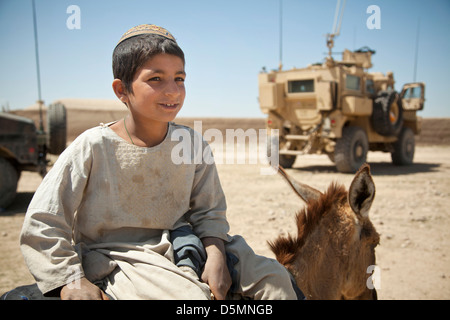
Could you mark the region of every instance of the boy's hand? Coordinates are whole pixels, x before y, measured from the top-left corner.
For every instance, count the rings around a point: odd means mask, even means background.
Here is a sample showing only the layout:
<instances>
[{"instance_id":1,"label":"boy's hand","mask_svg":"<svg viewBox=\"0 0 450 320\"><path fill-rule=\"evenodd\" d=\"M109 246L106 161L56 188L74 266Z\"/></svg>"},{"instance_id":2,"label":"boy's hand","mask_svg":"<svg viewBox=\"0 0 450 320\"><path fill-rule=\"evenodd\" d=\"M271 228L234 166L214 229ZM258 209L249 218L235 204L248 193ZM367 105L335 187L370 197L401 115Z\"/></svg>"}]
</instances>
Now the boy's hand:
<instances>
[{"instance_id":1,"label":"boy's hand","mask_svg":"<svg viewBox=\"0 0 450 320\"><path fill-rule=\"evenodd\" d=\"M227 266L226 261L225 247L223 242L224 241L218 238L209 237L201 239L207 254L207 258L201 278L204 282L208 284L216 300L224 300L228 291L231 286L232 282Z\"/></svg>"},{"instance_id":2,"label":"boy's hand","mask_svg":"<svg viewBox=\"0 0 450 320\"><path fill-rule=\"evenodd\" d=\"M61 300L109 300L106 294L99 288L83 277L80 279L64 286L61 290L60 294Z\"/></svg>"}]
</instances>

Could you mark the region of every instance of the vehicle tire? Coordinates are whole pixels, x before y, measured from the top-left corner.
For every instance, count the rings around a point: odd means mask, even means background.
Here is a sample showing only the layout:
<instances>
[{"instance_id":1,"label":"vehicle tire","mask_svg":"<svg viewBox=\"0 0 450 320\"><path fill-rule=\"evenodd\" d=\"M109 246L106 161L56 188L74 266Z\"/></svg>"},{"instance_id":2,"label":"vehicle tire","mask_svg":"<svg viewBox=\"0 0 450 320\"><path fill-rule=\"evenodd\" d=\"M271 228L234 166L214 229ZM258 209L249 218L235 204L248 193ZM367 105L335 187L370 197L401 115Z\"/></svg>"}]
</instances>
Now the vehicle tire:
<instances>
[{"instance_id":1,"label":"vehicle tire","mask_svg":"<svg viewBox=\"0 0 450 320\"><path fill-rule=\"evenodd\" d=\"M47 112L47 147L50 154L58 155L62 153L66 147L67 138L66 127L66 109L64 105L60 103L49 105Z\"/></svg>"},{"instance_id":2,"label":"vehicle tire","mask_svg":"<svg viewBox=\"0 0 450 320\"><path fill-rule=\"evenodd\" d=\"M286 168L292 168L293 165L296 159L296 155L290 155L278 154L278 163L281 167ZM288 132L286 132L286 129L282 129L279 131L284 133L279 136L280 137L272 137L272 139L278 139L277 142L273 141L272 140L271 145L277 145L278 143L278 150L283 150L288 149L286 137L285 139L284 134L288 134Z\"/></svg>"},{"instance_id":3,"label":"vehicle tire","mask_svg":"<svg viewBox=\"0 0 450 320\"><path fill-rule=\"evenodd\" d=\"M405 127L401 130L398 139L394 144L394 150L391 154L393 164L398 165L408 165L413 163L414 154L415 150L415 139L413 131L409 128Z\"/></svg>"},{"instance_id":4,"label":"vehicle tire","mask_svg":"<svg viewBox=\"0 0 450 320\"><path fill-rule=\"evenodd\" d=\"M0 173L1 177L0 182L0 209L6 208L11 204L14 199L16 195L17 186L18 180L19 175L16 169L7 159L0 157Z\"/></svg>"},{"instance_id":5,"label":"vehicle tire","mask_svg":"<svg viewBox=\"0 0 450 320\"><path fill-rule=\"evenodd\" d=\"M330 161L334 163L335 163L335 156L334 152L332 153L327 153L327 155Z\"/></svg>"},{"instance_id":6,"label":"vehicle tire","mask_svg":"<svg viewBox=\"0 0 450 320\"><path fill-rule=\"evenodd\" d=\"M343 128L342 137L336 141L334 158L337 170L340 172L349 173L354 173L366 162L369 145L367 136L365 132L362 128L353 126Z\"/></svg>"},{"instance_id":7,"label":"vehicle tire","mask_svg":"<svg viewBox=\"0 0 450 320\"><path fill-rule=\"evenodd\" d=\"M296 156L283 155L279 155L279 165L283 167L284 168L292 168L293 165L296 159Z\"/></svg>"},{"instance_id":8,"label":"vehicle tire","mask_svg":"<svg viewBox=\"0 0 450 320\"><path fill-rule=\"evenodd\" d=\"M374 130L381 135L386 136L397 136L402 128L403 122L403 110L400 97L398 93L394 91L381 91L375 99L374 99L372 116L371 119Z\"/></svg>"}]
</instances>

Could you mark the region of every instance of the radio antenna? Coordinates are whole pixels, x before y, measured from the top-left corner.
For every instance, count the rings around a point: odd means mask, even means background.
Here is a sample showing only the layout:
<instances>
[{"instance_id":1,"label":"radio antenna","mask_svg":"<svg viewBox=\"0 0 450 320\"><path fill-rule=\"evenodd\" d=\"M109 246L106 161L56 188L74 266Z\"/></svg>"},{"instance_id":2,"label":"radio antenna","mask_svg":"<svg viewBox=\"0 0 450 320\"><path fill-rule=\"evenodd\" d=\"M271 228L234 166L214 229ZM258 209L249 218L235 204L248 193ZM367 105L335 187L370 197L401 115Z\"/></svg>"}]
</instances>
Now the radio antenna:
<instances>
[{"instance_id":1,"label":"radio antenna","mask_svg":"<svg viewBox=\"0 0 450 320\"><path fill-rule=\"evenodd\" d=\"M331 34L327 34L327 46L329 50L329 56L331 59L332 53L332 49L334 45L334 38L338 36L340 33L343 15L346 3L346 0L344 0L342 6L341 5L341 1L337 0L337 4L336 6L334 19L332 32Z\"/></svg>"},{"instance_id":2,"label":"radio antenna","mask_svg":"<svg viewBox=\"0 0 450 320\"><path fill-rule=\"evenodd\" d=\"M35 45L36 68L37 74L38 96L38 100L37 102L39 106L39 113L40 117L39 122L39 127L42 132L43 130L43 124L42 107L43 103L41 95L40 71L39 62L38 38L37 30L36 13L35 2L36 1L32 0L33 16L34 35Z\"/></svg>"},{"instance_id":3,"label":"radio antenna","mask_svg":"<svg viewBox=\"0 0 450 320\"><path fill-rule=\"evenodd\" d=\"M279 5L279 69L281 72L282 68L282 42L283 38L282 25L283 25L282 20L282 14L283 16L282 7L282 0L280 0Z\"/></svg>"},{"instance_id":4,"label":"radio antenna","mask_svg":"<svg viewBox=\"0 0 450 320\"><path fill-rule=\"evenodd\" d=\"M414 69L413 78L413 82L416 82L417 67L418 57L419 40L420 26L420 16L418 19L417 31L416 38L415 59L414 60Z\"/></svg>"}]
</instances>

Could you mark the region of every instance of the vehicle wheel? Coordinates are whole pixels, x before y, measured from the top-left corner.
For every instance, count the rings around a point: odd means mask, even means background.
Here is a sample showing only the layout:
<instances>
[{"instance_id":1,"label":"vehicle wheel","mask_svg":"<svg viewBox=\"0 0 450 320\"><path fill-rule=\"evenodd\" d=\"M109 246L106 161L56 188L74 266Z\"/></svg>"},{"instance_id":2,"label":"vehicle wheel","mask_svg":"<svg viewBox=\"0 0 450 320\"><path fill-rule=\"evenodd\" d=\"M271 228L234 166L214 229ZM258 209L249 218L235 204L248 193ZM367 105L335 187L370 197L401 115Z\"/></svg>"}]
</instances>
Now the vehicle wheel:
<instances>
[{"instance_id":1,"label":"vehicle wheel","mask_svg":"<svg viewBox=\"0 0 450 320\"><path fill-rule=\"evenodd\" d=\"M289 155L279 154L278 157L279 160L278 164L284 168L292 168L293 165L296 159L296 155ZM285 139L284 134L288 134L289 133L281 130L279 131L284 133L280 135L278 139L279 139L278 144L279 142L279 150L289 150L289 148L288 141ZM271 143L274 144L274 142Z\"/></svg>"},{"instance_id":2,"label":"vehicle wheel","mask_svg":"<svg viewBox=\"0 0 450 320\"><path fill-rule=\"evenodd\" d=\"M67 137L66 130L66 110L64 105L60 103L49 105L47 112L47 146L50 154L58 155L62 153L66 147L66 141Z\"/></svg>"},{"instance_id":3,"label":"vehicle wheel","mask_svg":"<svg viewBox=\"0 0 450 320\"><path fill-rule=\"evenodd\" d=\"M336 167L339 172L352 173L356 172L366 161L369 146L367 136L364 130L359 127L352 126L343 128L342 137L336 141L335 152L334 156Z\"/></svg>"},{"instance_id":4,"label":"vehicle wheel","mask_svg":"<svg viewBox=\"0 0 450 320\"><path fill-rule=\"evenodd\" d=\"M0 208L4 209L8 207L12 202L15 198L16 194L18 179L18 172L10 162L4 158L0 158L0 172L1 176L0 183Z\"/></svg>"},{"instance_id":5,"label":"vehicle wheel","mask_svg":"<svg viewBox=\"0 0 450 320\"><path fill-rule=\"evenodd\" d=\"M373 106L373 110L371 119L374 130L381 135L386 136L396 136L400 131L402 127L403 123L403 111L400 97L398 93L394 91L382 91L374 101Z\"/></svg>"},{"instance_id":6,"label":"vehicle wheel","mask_svg":"<svg viewBox=\"0 0 450 320\"><path fill-rule=\"evenodd\" d=\"M330 161L334 163L335 163L335 156L334 152L332 153L327 153L327 155Z\"/></svg>"},{"instance_id":7,"label":"vehicle wheel","mask_svg":"<svg viewBox=\"0 0 450 320\"><path fill-rule=\"evenodd\" d=\"M279 156L279 165L283 167L284 168L292 168L292 166L294 163L296 159L296 156L280 155Z\"/></svg>"},{"instance_id":8,"label":"vehicle wheel","mask_svg":"<svg viewBox=\"0 0 450 320\"><path fill-rule=\"evenodd\" d=\"M401 130L398 139L394 144L394 150L391 154L393 164L398 165L408 165L413 163L414 154L415 150L415 139L413 131L409 128L405 127Z\"/></svg>"}]
</instances>

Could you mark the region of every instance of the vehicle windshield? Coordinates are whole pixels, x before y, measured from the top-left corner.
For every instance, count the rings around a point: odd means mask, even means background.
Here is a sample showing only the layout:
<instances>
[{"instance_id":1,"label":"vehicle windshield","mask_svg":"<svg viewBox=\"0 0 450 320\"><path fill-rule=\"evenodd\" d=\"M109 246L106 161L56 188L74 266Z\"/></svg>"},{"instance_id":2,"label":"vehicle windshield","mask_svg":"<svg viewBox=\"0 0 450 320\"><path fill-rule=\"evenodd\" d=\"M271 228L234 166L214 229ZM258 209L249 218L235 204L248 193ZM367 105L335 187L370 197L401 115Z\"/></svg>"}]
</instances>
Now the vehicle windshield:
<instances>
[{"instance_id":1,"label":"vehicle windshield","mask_svg":"<svg viewBox=\"0 0 450 320\"><path fill-rule=\"evenodd\" d=\"M288 92L291 93L305 93L314 92L314 81L313 79L309 79L307 80L300 80L288 81Z\"/></svg>"}]
</instances>

